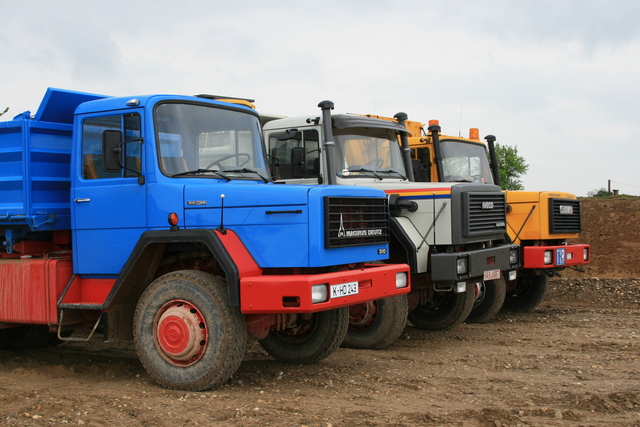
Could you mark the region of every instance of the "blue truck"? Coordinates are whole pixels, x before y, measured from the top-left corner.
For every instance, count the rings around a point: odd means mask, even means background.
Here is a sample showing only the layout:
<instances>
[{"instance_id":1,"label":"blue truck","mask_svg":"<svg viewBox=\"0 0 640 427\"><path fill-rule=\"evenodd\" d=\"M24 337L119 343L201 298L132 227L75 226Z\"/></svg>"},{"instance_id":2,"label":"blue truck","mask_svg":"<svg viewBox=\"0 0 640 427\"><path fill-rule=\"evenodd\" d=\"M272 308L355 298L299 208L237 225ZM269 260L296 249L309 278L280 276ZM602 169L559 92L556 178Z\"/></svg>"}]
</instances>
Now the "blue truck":
<instances>
[{"instance_id":1,"label":"blue truck","mask_svg":"<svg viewBox=\"0 0 640 427\"><path fill-rule=\"evenodd\" d=\"M409 265L380 263L388 258L390 234L387 196L379 189L343 186L277 185L270 177L258 113L249 107L210 96L151 95L135 97L115 97L49 88L35 116L28 111L0 124L0 311L0 347L41 347L69 340L90 340L98 329L106 341L132 339L142 364L156 382L171 389L207 390L226 382L240 366L248 338L258 339L265 351L279 361L310 364L327 357L341 345L348 330L348 306L407 294L410 290Z\"/></svg>"}]
</instances>

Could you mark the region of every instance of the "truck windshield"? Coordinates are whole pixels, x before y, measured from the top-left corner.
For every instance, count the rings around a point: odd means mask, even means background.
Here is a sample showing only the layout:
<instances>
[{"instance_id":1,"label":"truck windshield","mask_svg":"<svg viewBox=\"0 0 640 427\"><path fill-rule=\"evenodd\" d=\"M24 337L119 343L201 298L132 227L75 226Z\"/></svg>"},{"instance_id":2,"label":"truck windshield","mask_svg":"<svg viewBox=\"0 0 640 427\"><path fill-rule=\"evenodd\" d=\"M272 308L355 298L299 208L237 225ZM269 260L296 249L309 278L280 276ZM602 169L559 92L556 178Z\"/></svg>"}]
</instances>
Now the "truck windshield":
<instances>
[{"instance_id":1,"label":"truck windshield","mask_svg":"<svg viewBox=\"0 0 640 427\"><path fill-rule=\"evenodd\" d=\"M440 145L442 154L443 177L444 181L451 182L471 182L493 184L493 180L490 169L486 150L483 144L453 140L447 140L445 139L440 141Z\"/></svg>"},{"instance_id":2,"label":"truck windshield","mask_svg":"<svg viewBox=\"0 0 640 427\"><path fill-rule=\"evenodd\" d=\"M155 111L156 137L161 169L164 174L173 177L206 177L232 179L263 180L268 176L259 120L255 115L209 105L168 102L158 105Z\"/></svg>"},{"instance_id":3,"label":"truck windshield","mask_svg":"<svg viewBox=\"0 0 640 427\"><path fill-rule=\"evenodd\" d=\"M339 129L333 128L334 138L336 146L335 153L337 176L347 178L367 177L404 178L406 174L404 165L402 161L400 148L398 144L396 132L390 129L372 128L359 128Z\"/></svg>"}]
</instances>

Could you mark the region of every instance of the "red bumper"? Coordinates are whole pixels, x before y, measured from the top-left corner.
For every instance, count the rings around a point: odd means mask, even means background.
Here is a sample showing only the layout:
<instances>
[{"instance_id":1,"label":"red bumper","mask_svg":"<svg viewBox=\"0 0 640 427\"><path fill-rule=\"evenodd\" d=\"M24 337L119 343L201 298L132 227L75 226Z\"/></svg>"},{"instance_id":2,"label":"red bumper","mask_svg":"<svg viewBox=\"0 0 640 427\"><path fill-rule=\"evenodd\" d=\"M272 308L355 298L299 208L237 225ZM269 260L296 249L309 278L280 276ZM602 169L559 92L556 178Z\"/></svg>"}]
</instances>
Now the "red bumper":
<instances>
[{"instance_id":1,"label":"red bumper","mask_svg":"<svg viewBox=\"0 0 640 427\"><path fill-rule=\"evenodd\" d=\"M590 245L586 244L568 244L570 245L547 246L527 246L523 247L523 260L522 267L528 269L558 268L588 264L590 260ZM550 251L550 256L547 256L547 260L545 263L545 252Z\"/></svg>"},{"instance_id":2,"label":"red bumper","mask_svg":"<svg viewBox=\"0 0 640 427\"><path fill-rule=\"evenodd\" d=\"M383 298L406 294L410 291L409 266L405 264L386 265L382 264L367 265L360 269L313 275L267 275L243 277L240 282L240 299L241 311L246 314L251 313L308 313L328 310ZM350 284L357 281L357 294L342 296L336 295L332 298L331 285ZM325 285L327 290L327 300L323 302L312 303L312 285ZM407 286L400 288L396 288L396 273L406 273Z\"/></svg>"}]
</instances>

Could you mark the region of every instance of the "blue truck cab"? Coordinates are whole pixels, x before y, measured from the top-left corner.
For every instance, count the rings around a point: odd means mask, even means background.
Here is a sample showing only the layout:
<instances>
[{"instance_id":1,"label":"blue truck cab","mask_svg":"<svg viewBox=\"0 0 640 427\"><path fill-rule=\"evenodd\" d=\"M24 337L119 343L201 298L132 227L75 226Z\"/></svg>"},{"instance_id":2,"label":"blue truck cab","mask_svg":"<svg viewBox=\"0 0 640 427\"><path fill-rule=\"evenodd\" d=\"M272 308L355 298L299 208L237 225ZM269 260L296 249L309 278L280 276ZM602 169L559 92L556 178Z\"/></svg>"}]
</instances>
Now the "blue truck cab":
<instances>
[{"instance_id":1,"label":"blue truck cab","mask_svg":"<svg viewBox=\"0 0 640 427\"><path fill-rule=\"evenodd\" d=\"M0 122L0 232L5 249L0 254L0 345L38 346L55 340L74 339L73 330L102 326L107 340L133 338L142 363L153 378L165 387L201 391L221 384L233 374L241 362L247 335L257 339L269 354L284 362L307 363L324 359L339 346L347 333L348 306L409 293L408 264L380 264L389 257L388 201L383 190L342 186L278 185L271 180L258 114L253 108L208 97L164 95L113 97L49 88L36 115L25 112L8 122Z\"/></svg>"}]
</instances>

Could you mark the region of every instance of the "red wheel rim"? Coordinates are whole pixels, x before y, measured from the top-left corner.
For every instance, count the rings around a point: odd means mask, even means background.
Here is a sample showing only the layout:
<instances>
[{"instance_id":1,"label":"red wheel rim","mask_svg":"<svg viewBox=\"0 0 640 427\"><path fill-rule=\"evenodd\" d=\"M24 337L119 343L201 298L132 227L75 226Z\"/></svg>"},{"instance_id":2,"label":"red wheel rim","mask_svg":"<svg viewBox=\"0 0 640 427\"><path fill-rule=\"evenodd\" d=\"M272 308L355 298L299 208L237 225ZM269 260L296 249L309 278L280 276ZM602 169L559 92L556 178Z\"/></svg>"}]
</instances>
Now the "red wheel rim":
<instances>
[{"instance_id":1,"label":"red wheel rim","mask_svg":"<svg viewBox=\"0 0 640 427\"><path fill-rule=\"evenodd\" d=\"M375 322L377 314L377 305L376 301L370 301L360 304L356 304L349 307L349 327L353 329L365 329Z\"/></svg>"},{"instance_id":2,"label":"red wheel rim","mask_svg":"<svg viewBox=\"0 0 640 427\"><path fill-rule=\"evenodd\" d=\"M189 302L181 300L172 300L161 307L156 314L153 326L155 346L163 358L173 366L185 367L195 364L204 355L208 342L208 328L204 317L198 308Z\"/></svg>"}]
</instances>

